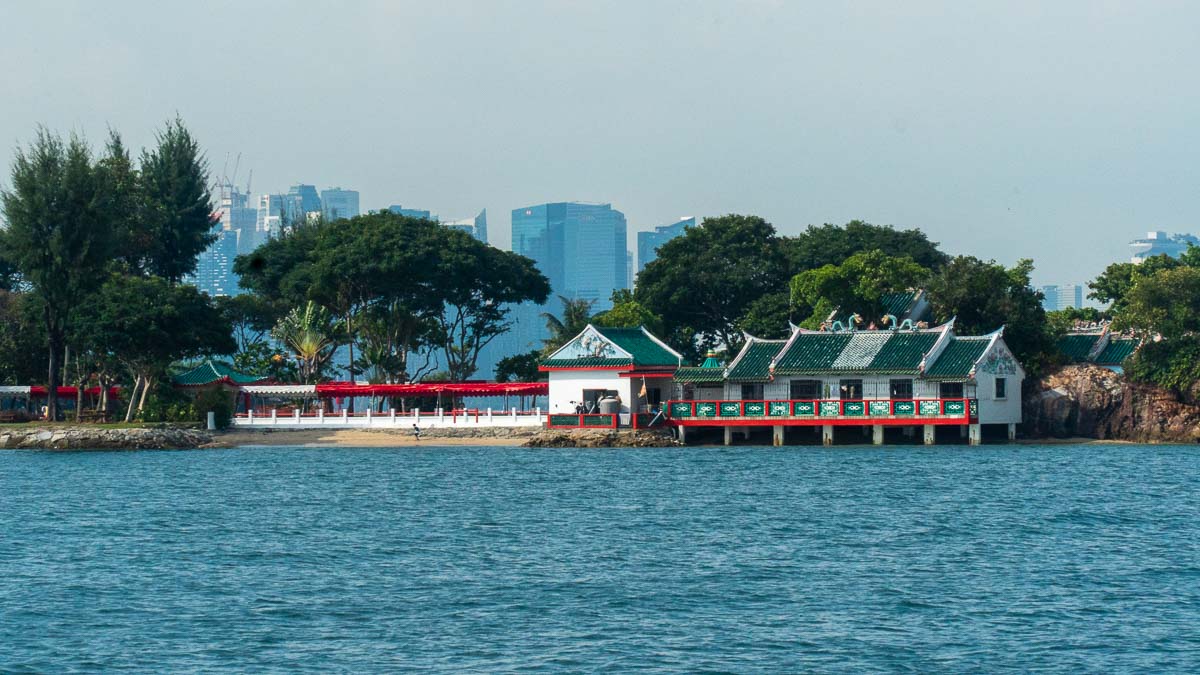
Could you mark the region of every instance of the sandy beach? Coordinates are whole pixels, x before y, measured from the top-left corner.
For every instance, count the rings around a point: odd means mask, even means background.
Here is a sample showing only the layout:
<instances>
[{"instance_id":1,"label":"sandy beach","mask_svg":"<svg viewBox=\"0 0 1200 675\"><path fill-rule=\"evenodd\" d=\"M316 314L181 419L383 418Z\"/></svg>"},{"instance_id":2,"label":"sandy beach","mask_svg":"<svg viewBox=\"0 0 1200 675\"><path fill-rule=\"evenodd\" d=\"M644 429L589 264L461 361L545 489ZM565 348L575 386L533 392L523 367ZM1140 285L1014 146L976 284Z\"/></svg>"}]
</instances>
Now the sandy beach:
<instances>
[{"instance_id":1,"label":"sandy beach","mask_svg":"<svg viewBox=\"0 0 1200 675\"><path fill-rule=\"evenodd\" d=\"M208 447L270 446L328 447L383 447L458 446L520 446L527 437L473 437L435 436L425 432L419 441L408 430L365 430L361 429L319 430L232 430L215 435L214 443Z\"/></svg>"}]
</instances>

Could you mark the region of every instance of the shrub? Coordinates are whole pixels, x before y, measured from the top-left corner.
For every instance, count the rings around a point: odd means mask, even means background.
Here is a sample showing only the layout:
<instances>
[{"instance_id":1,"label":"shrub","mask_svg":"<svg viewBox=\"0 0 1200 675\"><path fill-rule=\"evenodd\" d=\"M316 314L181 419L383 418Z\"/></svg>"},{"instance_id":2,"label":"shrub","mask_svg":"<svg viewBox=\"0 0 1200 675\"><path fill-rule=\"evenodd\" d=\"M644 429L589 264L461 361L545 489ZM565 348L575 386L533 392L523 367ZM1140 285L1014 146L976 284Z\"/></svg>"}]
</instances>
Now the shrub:
<instances>
[{"instance_id":1,"label":"shrub","mask_svg":"<svg viewBox=\"0 0 1200 675\"><path fill-rule=\"evenodd\" d=\"M191 404L197 421L206 423L208 412L213 411L217 429L226 429L231 425L234 409L234 396L226 390L221 388L207 388L199 393Z\"/></svg>"}]
</instances>

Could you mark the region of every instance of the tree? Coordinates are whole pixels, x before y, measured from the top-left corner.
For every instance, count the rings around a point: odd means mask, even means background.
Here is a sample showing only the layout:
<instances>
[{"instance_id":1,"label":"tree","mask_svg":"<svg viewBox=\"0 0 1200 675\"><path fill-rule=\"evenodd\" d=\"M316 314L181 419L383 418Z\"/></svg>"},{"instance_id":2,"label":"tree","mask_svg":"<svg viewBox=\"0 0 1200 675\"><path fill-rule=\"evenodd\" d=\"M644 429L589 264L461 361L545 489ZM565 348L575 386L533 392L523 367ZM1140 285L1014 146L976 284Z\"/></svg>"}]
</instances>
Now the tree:
<instances>
[{"instance_id":1,"label":"tree","mask_svg":"<svg viewBox=\"0 0 1200 675\"><path fill-rule=\"evenodd\" d=\"M829 265L797 274L791 281L791 299L793 304L809 315L803 326L815 329L833 310L839 310L844 314L857 314L868 322L880 321L885 311L883 299L887 294L911 289L928 276L929 271L908 257L892 257L878 250L853 254L840 265Z\"/></svg>"},{"instance_id":2,"label":"tree","mask_svg":"<svg viewBox=\"0 0 1200 675\"><path fill-rule=\"evenodd\" d=\"M508 306L528 301L544 303L550 292L549 282L529 258L492 247L457 229L444 229L434 271L434 287L443 304L443 309L436 317L439 328L437 333L451 379L458 380L469 378L476 372L478 357L483 348L510 326Z\"/></svg>"},{"instance_id":3,"label":"tree","mask_svg":"<svg viewBox=\"0 0 1200 675\"><path fill-rule=\"evenodd\" d=\"M36 381L46 372L46 361L38 356L43 353L46 342L39 299L31 293L16 293L0 289L0 383L18 385Z\"/></svg>"},{"instance_id":4,"label":"tree","mask_svg":"<svg viewBox=\"0 0 1200 675\"><path fill-rule=\"evenodd\" d=\"M736 324L738 329L753 336L766 339L783 339L789 337L791 332L790 326L796 319L797 307L792 303L790 290L766 294L752 302L744 315Z\"/></svg>"},{"instance_id":5,"label":"tree","mask_svg":"<svg viewBox=\"0 0 1200 675\"><path fill-rule=\"evenodd\" d=\"M541 350L532 350L524 353L509 356L499 360L495 368L495 378L497 382L535 382L542 379L541 374L538 369L538 363L541 357Z\"/></svg>"},{"instance_id":6,"label":"tree","mask_svg":"<svg viewBox=\"0 0 1200 675\"><path fill-rule=\"evenodd\" d=\"M189 285L173 284L159 277L142 277L116 274L109 277L90 301L80 309L75 336L78 344L85 345L96 354L97 360L111 360L125 366L133 380L126 420L131 421L135 407L140 410L144 407L147 394L165 374L169 365L175 361L232 353L236 348L230 325L204 293Z\"/></svg>"},{"instance_id":7,"label":"tree","mask_svg":"<svg viewBox=\"0 0 1200 675\"><path fill-rule=\"evenodd\" d=\"M591 320L594 301L583 299L574 299L559 295L558 299L562 306L561 317L549 312L541 312L541 316L545 321L550 336L543 341L544 345L542 353L547 355L555 351L583 331Z\"/></svg>"},{"instance_id":8,"label":"tree","mask_svg":"<svg viewBox=\"0 0 1200 675\"><path fill-rule=\"evenodd\" d=\"M938 269L949 260L949 256L939 250L936 242L931 242L924 233L917 229L897 230L889 226L878 226L858 220L853 220L843 226L828 224L810 227L800 235L783 239L783 245L788 254L790 264L796 273L829 265L838 265L855 254L868 251L877 250L891 257L907 257L920 266L932 270Z\"/></svg>"},{"instance_id":9,"label":"tree","mask_svg":"<svg viewBox=\"0 0 1200 675\"><path fill-rule=\"evenodd\" d=\"M366 309L358 321L361 351L358 367L369 374L369 380L378 383L404 383L419 379L432 370L435 365L431 351L425 348L431 346L436 335L437 324L427 313L414 311L399 301L393 301L386 304L375 304ZM423 363L414 364L414 355L423 354Z\"/></svg>"},{"instance_id":10,"label":"tree","mask_svg":"<svg viewBox=\"0 0 1200 675\"><path fill-rule=\"evenodd\" d=\"M665 338L692 359L699 353L720 346L732 351L740 347L742 337L738 324L755 301L765 295L785 290L789 279L789 264L773 226L758 216L727 215L708 219L661 246L656 260L650 262L639 274L635 297L640 304L663 319L666 330Z\"/></svg>"},{"instance_id":11,"label":"tree","mask_svg":"<svg viewBox=\"0 0 1200 675\"><path fill-rule=\"evenodd\" d=\"M1029 374L1036 377L1046 367L1056 362L1058 354L1052 329L1048 326L1042 305L1043 295L1029 286L1033 267L1032 260L1021 260L1011 269L992 261L985 262L972 256L958 256L930 277L925 286L930 299L936 321L941 322L956 318L955 330L961 334L982 334L1004 327L1004 340Z\"/></svg>"},{"instance_id":12,"label":"tree","mask_svg":"<svg viewBox=\"0 0 1200 675\"><path fill-rule=\"evenodd\" d=\"M321 377L323 370L331 358L338 343L338 334L343 327L335 320L327 309L309 300L303 309L295 308L280 320L272 331L272 336L290 349L296 357L300 378L303 383L313 383Z\"/></svg>"},{"instance_id":13,"label":"tree","mask_svg":"<svg viewBox=\"0 0 1200 675\"><path fill-rule=\"evenodd\" d=\"M1200 333L1200 269L1191 267L1179 267L1174 269L1164 269L1152 275L1140 277L1121 299L1125 306L1117 319L1117 327L1133 329L1145 337L1160 336L1165 342Z\"/></svg>"},{"instance_id":14,"label":"tree","mask_svg":"<svg viewBox=\"0 0 1200 675\"><path fill-rule=\"evenodd\" d=\"M148 235L145 268L149 272L175 283L196 269L198 255L217 239L212 230L217 223L209 190L208 168L198 143L178 117L157 134L157 147L143 152L141 160L140 185L145 230L138 232L138 236Z\"/></svg>"},{"instance_id":15,"label":"tree","mask_svg":"<svg viewBox=\"0 0 1200 675\"><path fill-rule=\"evenodd\" d=\"M599 313L592 317L591 322L598 326L620 328L635 328L643 326L652 333L658 335L664 332L662 319L636 300L632 292L626 289L617 289L612 293L611 300L613 304L611 309Z\"/></svg>"},{"instance_id":16,"label":"tree","mask_svg":"<svg viewBox=\"0 0 1200 675\"><path fill-rule=\"evenodd\" d=\"M54 392L60 383L61 360L67 341L67 330L72 314L87 292L92 290L112 256L113 234L108 196L85 141L74 135L66 142L42 128L30 148L18 149L12 165L11 190L0 193L4 216L8 226L3 235L3 257L14 265L41 303L48 348L48 390ZM52 395L47 398L48 417L57 419L57 397Z\"/></svg>"},{"instance_id":17,"label":"tree","mask_svg":"<svg viewBox=\"0 0 1200 675\"><path fill-rule=\"evenodd\" d=\"M1088 284L1091 289L1088 297L1109 304L1109 311L1116 315L1123 311L1128 293L1140 279L1153 276L1161 271L1175 269L1183 266L1200 267L1200 248L1190 246L1188 250L1179 260L1165 254L1150 257L1139 263L1112 263L1094 280Z\"/></svg>"}]
</instances>

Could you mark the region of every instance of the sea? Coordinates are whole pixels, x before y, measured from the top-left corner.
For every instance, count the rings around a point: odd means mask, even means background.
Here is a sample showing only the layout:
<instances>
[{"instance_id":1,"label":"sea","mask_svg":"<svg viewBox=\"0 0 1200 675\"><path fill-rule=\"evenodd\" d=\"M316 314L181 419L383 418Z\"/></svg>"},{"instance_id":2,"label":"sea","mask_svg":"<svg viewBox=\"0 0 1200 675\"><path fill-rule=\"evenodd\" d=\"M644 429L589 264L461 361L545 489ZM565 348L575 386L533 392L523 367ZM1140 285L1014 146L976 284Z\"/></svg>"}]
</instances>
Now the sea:
<instances>
[{"instance_id":1,"label":"sea","mask_svg":"<svg viewBox=\"0 0 1200 675\"><path fill-rule=\"evenodd\" d=\"M194 451L0 452L0 671L7 672L763 672L1094 672L1179 673L1200 671L1200 447L1122 445L999 445L976 447L693 448L560 450L431 447L384 449L256 447Z\"/></svg>"}]
</instances>

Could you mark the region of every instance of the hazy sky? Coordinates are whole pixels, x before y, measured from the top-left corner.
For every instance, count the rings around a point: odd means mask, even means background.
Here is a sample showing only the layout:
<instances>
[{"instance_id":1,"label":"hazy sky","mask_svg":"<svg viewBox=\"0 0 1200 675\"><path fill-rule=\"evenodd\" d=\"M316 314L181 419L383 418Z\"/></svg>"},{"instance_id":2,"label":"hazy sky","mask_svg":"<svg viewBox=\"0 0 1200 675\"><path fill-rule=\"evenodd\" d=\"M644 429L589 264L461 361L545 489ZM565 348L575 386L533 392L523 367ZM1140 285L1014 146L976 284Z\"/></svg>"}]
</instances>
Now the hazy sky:
<instances>
[{"instance_id":1,"label":"hazy sky","mask_svg":"<svg viewBox=\"0 0 1200 675\"><path fill-rule=\"evenodd\" d=\"M252 192L281 191L295 181L359 189L365 209L400 203L459 219L487 207L494 244L508 246L510 209L549 200L608 201L625 213L633 232L689 215L754 212L791 234L810 224L855 219L922 229L947 250L1007 262L1033 256L1037 283L1085 282L1109 262L1128 257L1127 241L1150 229L1200 231L1200 2L861 2L444 2L41 2L1 3L0 157L5 185L13 147L28 140L39 122L57 130L81 130L98 145L110 125L138 147L151 141L153 129L178 111L204 144L216 171L241 152L240 183L253 168Z\"/></svg>"}]
</instances>

